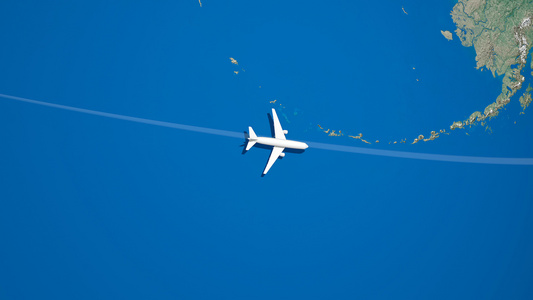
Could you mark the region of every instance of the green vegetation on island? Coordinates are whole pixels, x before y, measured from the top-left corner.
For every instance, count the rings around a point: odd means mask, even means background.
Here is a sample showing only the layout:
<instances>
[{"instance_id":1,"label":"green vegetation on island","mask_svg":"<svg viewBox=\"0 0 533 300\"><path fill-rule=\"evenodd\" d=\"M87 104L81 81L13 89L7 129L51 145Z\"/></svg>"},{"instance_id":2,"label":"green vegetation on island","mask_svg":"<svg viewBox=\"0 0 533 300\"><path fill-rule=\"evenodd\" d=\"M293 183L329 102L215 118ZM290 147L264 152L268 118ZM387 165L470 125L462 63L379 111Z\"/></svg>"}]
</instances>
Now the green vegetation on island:
<instances>
[{"instance_id":1,"label":"green vegetation on island","mask_svg":"<svg viewBox=\"0 0 533 300\"><path fill-rule=\"evenodd\" d=\"M477 68L485 68L491 71L494 76L503 74L502 91L495 101L487 106L483 112L476 111L467 120L454 122L450 127L452 130L466 126L498 115L500 109L508 103L510 99L521 87L525 79L521 72L525 65L527 56L531 48L533 37L532 21L533 17L533 3L529 0L459 0L451 13L453 21L457 26L456 33L464 47L474 46L476 51Z\"/></svg>"}]
</instances>

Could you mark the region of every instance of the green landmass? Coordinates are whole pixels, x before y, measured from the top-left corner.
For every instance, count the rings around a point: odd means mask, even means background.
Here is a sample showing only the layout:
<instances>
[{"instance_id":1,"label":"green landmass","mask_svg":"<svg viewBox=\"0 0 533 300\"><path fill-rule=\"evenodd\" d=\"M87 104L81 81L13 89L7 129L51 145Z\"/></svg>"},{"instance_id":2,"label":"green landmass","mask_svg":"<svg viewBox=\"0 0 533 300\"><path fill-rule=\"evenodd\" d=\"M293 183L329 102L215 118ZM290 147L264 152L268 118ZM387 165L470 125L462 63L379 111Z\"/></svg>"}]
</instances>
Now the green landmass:
<instances>
[{"instance_id":1,"label":"green landmass","mask_svg":"<svg viewBox=\"0 0 533 300\"><path fill-rule=\"evenodd\" d=\"M524 93L520 98L519 101L521 105L523 110L525 110L530 104L532 100L531 92L533 89L530 84Z\"/></svg>"},{"instance_id":2,"label":"green landmass","mask_svg":"<svg viewBox=\"0 0 533 300\"><path fill-rule=\"evenodd\" d=\"M456 121L450 126L451 130L473 124L498 115L500 109L509 103L510 99L521 87L525 79L521 72L526 63L527 56L531 49L533 37L533 2L529 0L459 0L451 12L452 18L457 27L455 32L464 47L474 46L476 54L477 69L485 68L491 71L494 76L503 74L502 90L494 102L488 105L483 112L476 111L470 117L463 121Z\"/></svg>"}]
</instances>

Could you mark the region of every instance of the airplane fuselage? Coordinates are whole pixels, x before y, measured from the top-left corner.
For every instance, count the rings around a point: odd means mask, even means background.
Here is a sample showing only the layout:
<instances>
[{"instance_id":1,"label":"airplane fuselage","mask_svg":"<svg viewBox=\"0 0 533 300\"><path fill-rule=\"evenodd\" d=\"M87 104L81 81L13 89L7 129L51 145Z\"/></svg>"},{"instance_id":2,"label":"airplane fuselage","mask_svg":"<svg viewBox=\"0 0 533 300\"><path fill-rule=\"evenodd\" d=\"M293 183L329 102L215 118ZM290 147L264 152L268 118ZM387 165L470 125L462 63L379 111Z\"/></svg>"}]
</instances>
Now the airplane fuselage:
<instances>
[{"instance_id":1,"label":"airplane fuselage","mask_svg":"<svg viewBox=\"0 0 533 300\"><path fill-rule=\"evenodd\" d=\"M257 143L270 146L287 148L298 149L307 149L308 145L305 143L291 140L279 139L267 137L258 137L254 138L249 138L250 141L253 141Z\"/></svg>"},{"instance_id":2,"label":"airplane fuselage","mask_svg":"<svg viewBox=\"0 0 533 300\"><path fill-rule=\"evenodd\" d=\"M273 135L275 137L263 137L257 136L251 126L248 127L248 132L245 132L245 137L247 138L248 142L244 150L247 151L257 143L268 146L272 146L272 148L269 159L265 168L263 172L263 176L268 172L277 159L285 156L284 150L287 148L292 149L303 150L308 148L308 145L305 143L291 140L287 140L285 136L288 132L287 130L283 130L279 121L276 111L272 107Z\"/></svg>"}]
</instances>

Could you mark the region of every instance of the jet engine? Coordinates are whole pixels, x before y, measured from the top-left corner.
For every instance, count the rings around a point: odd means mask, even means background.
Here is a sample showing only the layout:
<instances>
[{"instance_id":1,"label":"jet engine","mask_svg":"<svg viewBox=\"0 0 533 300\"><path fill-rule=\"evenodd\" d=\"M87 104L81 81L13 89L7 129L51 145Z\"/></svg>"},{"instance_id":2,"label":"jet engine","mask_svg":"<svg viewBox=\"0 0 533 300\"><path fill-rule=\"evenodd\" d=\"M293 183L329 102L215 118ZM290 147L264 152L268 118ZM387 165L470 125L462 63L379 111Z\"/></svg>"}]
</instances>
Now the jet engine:
<instances>
[{"instance_id":1,"label":"jet engine","mask_svg":"<svg viewBox=\"0 0 533 300\"><path fill-rule=\"evenodd\" d=\"M284 134L288 134L288 130L283 130Z\"/></svg>"},{"instance_id":2,"label":"jet engine","mask_svg":"<svg viewBox=\"0 0 533 300\"><path fill-rule=\"evenodd\" d=\"M282 157L286 156L284 155L286 154L282 152L279 156Z\"/></svg>"}]
</instances>

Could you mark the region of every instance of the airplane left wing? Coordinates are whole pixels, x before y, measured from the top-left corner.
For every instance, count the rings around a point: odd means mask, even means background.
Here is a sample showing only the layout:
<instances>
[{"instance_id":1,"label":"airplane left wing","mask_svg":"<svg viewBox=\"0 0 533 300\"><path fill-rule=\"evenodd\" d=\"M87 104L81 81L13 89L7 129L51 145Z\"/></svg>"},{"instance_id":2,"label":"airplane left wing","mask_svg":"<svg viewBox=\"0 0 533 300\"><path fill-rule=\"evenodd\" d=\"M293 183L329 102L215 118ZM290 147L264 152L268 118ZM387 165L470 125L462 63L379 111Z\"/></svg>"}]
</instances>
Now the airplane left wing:
<instances>
[{"instance_id":1,"label":"airplane left wing","mask_svg":"<svg viewBox=\"0 0 533 300\"><path fill-rule=\"evenodd\" d=\"M276 139L281 139L285 140L285 134L281 126L276 112L275 109L272 109L272 114L274 130L274 134Z\"/></svg>"},{"instance_id":2,"label":"airplane left wing","mask_svg":"<svg viewBox=\"0 0 533 300\"><path fill-rule=\"evenodd\" d=\"M272 166L276 161L278 158L282 153L285 148L281 147L278 147L274 146L271 153L267 164L263 172L263 175L267 174L267 173Z\"/></svg>"}]
</instances>

